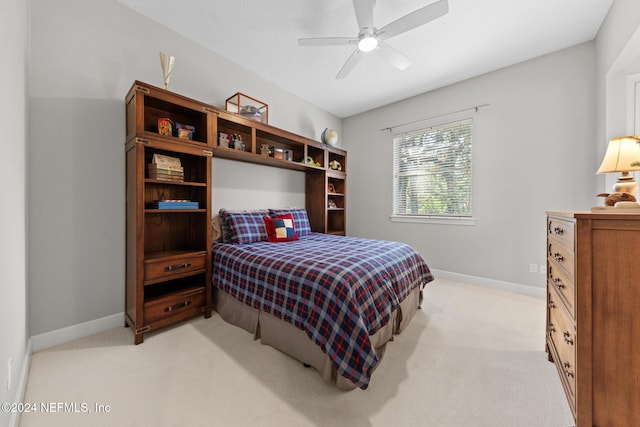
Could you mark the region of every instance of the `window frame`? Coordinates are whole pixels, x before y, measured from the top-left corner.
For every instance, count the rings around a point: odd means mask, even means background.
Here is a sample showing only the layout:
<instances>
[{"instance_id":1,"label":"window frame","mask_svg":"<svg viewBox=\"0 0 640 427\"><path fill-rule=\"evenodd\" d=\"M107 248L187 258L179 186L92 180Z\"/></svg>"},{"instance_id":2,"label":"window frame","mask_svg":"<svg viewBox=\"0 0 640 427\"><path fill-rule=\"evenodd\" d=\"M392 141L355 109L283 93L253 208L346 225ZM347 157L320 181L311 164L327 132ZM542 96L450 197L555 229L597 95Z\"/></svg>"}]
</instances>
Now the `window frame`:
<instances>
[{"instance_id":1,"label":"window frame","mask_svg":"<svg viewBox=\"0 0 640 427\"><path fill-rule=\"evenodd\" d=\"M434 119L421 121L419 125L414 124L410 127L404 126L393 129L391 134L392 156L392 189L391 208L392 212L389 218L392 222L440 224L447 225L475 225L476 219L474 215L474 201L473 196L475 192L475 183L473 169L475 131L476 127L474 114L466 111L463 113L449 115L445 118L441 117L437 120ZM394 139L399 135L409 133L413 133L423 130L427 131L431 128L444 126L467 120L471 120L471 157L472 161L471 174L471 214L468 216L446 215L431 214L423 215L410 215L398 214L395 212L396 204L396 191L395 148Z\"/></svg>"}]
</instances>

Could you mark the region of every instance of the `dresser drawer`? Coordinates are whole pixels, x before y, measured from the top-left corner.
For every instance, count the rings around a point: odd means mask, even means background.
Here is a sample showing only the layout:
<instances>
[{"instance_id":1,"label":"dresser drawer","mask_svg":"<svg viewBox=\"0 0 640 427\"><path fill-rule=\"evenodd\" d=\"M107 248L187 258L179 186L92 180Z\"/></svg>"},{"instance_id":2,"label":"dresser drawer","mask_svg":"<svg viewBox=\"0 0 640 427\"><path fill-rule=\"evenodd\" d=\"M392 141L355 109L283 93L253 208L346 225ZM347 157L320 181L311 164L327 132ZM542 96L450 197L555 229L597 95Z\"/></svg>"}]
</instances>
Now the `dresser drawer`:
<instances>
[{"instance_id":1,"label":"dresser drawer","mask_svg":"<svg viewBox=\"0 0 640 427\"><path fill-rule=\"evenodd\" d=\"M183 291L175 292L165 296L152 299L144 303L144 323L146 324L190 310L203 306L205 302L205 287L199 287L197 288L190 288Z\"/></svg>"},{"instance_id":2,"label":"dresser drawer","mask_svg":"<svg viewBox=\"0 0 640 427\"><path fill-rule=\"evenodd\" d=\"M183 275L187 273L195 272L206 268L206 253L199 253L189 255L175 256L146 260L144 266L145 281L150 281L160 279L167 280L173 277Z\"/></svg>"},{"instance_id":3,"label":"dresser drawer","mask_svg":"<svg viewBox=\"0 0 640 427\"><path fill-rule=\"evenodd\" d=\"M560 244L553 239L548 239L547 244L547 254L551 265L555 264L565 269L571 280L574 278L574 253L572 249Z\"/></svg>"},{"instance_id":4,"label":"dresser drawer","mask_svg":"<svg viewBox=\"0 0 640 427\"><path fill-rule=\"evenodd\" d=\"M547 233L548 237L556 239L569 248L574 248L574 224L573 222L560 219L552 217L547 217Z\"/></svg>"},{"instance_id":5,"label":"dresser drawer","mask_svg":"<svg viewBox=\"0 0 640 427\"><path fill-rule=\"evenodd\" d=\"M571 317L575 320L575 288L573 278L570 277L564 269L559 267L553 260L549 259L547 271L548 286L555 288L560 298L564 303Z\"/></svg>"},{"instance_id":6,"label":"dresser drawer","mask_svg":"<svg viewBox=\"0 0 640 427\"><path fill-rule=\"evenodd\" d=\"M573 321L564 309L554 288L549 287L548 292L548 297L549 323L547 327L550 340L556 350L558 358L555 362L559 372L562 374L563 381L568 387L568 391L572 400L575 405L575 381L576 369L575 365L576 355L575 349L576 341L576 333Z\"/></svg>"},{"instance_id":7,"label":"dresser drawer","mask_svg":"<svg viewBox=\"0 0 640 427\"><path fill-rule=\"evenodd\" d=\"M577 410L576 382L575 375L575 369L573 369L573 377L567 375L566 366L568 365L563 366L564 363L571 363L569 362L563 362L555 343L552 339L548 337L547 342L548 351L551 356L555 366L563 388L565 396L572 412L574 419L576 418Z\"/></svg>"}]
</instances>

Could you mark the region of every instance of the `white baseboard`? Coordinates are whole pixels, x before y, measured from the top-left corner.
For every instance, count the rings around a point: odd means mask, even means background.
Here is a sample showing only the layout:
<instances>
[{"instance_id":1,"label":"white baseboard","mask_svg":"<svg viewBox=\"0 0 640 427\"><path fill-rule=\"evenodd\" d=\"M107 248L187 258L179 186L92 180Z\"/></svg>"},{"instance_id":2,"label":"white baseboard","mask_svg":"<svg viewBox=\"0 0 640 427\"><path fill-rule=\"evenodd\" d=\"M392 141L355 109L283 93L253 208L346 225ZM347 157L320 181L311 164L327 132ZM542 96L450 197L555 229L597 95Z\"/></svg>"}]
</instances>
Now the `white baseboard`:
<instances>
[{"instance_id":1,"label":"white baseboard","mask_svg":"<svg viewBox=\"0 0 640 427\"><path fill-rule=\"evenodd\" d=\"M476 285L494 288L522 294L539 298L546 299L546 289L542 287L531 286L496 280L473 276L439 270L432 269L434 277L438 277Z\"/></svg>"},{"instance_id":2,"label":"white baseboard","mask_svg":"<svg viewBox=\"0 0 640 427\"><path fill-rule=\"evenodd\" d=\"M13 402L17 404L23 401L26 390L31 361L32 354L47 348L117 327L124 326L124 312L116 314L60 329L33 336L28 340L19 378L16 384L16 390ZM12 413L9 423L9 427L18 427L20 419L19 412Z\"/></svg>"},{"instance_id":3,"label":"white baseboard","mask_svg":"<svg viewBox=\"0 0 640 427\"><path fill-rule=\"evenodd\" d=\"M53 346L98 333L117 327L124 326L124 312L123 312L63 328L38 335L32 336L29 343L31 350L28 354L34 353ZM434 276L476 285L494 288L527 295L544 299L546 298L546 292L545 288L519 284L450 272L436 269L431 269Z\"/></svg>"},{"instance_id":4,"label":"white baseboard","mask_svg":"<svg viewBox=\"0 0 640 427\"><path fill-rule=\"evenodd\" d=\"M30 340L30 346L33 353L37 352L50 347L111 329L117 327L124 326L124 312L123 312L63 328L38 335L32 336ZM434 276L476 285L494 288L537 297L542 299L546 299L546 292L545 288L519 284L473 276L456 273L441 270L431 269Z\"/></svg>"},{"instance_id":5,"label":"white baseboard","mask_svg":"<svg viewBox=\"0 0 640 427\"><path fill-rule=\"evenodd\" d=\"M111 329L117 327L124 326L124 312L123 312L75 325L37 335L31 337L31 346L34 353L50 347Z\"/></svg>"},{"instance_id":6,"label":"white baseboard","mask_svg":"<svg viewBox=\"0 0 640 427\"><path fill-rule=\"evenodd\" d=\"M25 354L22 361L22 365L17 383L16 384L16 390L13 402L17 405L23 401L26 389L31 360L32 348L31 340L28 339ZM9 427L18 427L20 419L20 412L13 412L9 421Z\"/></svg>"}]
</instances>

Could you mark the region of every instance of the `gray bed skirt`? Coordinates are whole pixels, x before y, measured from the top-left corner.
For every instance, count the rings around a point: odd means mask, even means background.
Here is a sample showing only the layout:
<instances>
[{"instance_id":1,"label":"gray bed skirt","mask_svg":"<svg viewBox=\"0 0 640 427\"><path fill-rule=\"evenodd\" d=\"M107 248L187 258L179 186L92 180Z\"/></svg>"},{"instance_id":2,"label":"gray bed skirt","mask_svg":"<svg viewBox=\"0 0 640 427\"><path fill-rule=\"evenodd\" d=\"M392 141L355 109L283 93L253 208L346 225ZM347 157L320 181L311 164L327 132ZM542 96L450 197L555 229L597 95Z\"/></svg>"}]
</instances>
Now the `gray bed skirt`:
<instances>
[{"instance_id":1,"label":"gray bed skirt","mask_svg":"<svg viewBox=\"0 0 640 427\"><path fill-rule=\"evenodd\" d=\"M326 382L335 384L340 390L351 390L357 387L352 381L338 374L329 357L301 330L289 323L277 318L269 313L261 312L238 301L227 293L213 286L213 295L215 309L226 322L242 328L254 335L254 339L259 339L262 344L269 345L318 370ZM399 309L394 312L390 321L381 329L370 337L379 359L382 359L387 342L396 334L400 333L409 324L420 304L422 299L421 290L417 287L401 304Z\"/></svg>"}]
</instances>

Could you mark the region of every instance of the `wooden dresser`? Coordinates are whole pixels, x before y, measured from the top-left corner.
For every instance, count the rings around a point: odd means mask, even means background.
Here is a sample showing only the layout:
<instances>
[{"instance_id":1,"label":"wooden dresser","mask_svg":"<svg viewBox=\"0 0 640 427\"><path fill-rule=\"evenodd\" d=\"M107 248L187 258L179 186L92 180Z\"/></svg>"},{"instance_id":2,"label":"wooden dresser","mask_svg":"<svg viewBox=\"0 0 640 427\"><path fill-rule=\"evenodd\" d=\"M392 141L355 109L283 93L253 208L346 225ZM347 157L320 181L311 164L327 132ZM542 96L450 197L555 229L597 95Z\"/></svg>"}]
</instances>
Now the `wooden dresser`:
<instances>
[{"instance_id":1,"label":"wooden dresser","mask_svg":"<svg viewBox=\"0 0 640 427\"><path fill-rule=\"evenodd\" d=\"M567 398L578 427L589 426L640 426L640 214L573 212L547 212L547 324L546 349L550 360L555 363Z\"/></svg>"}]
</instances>

